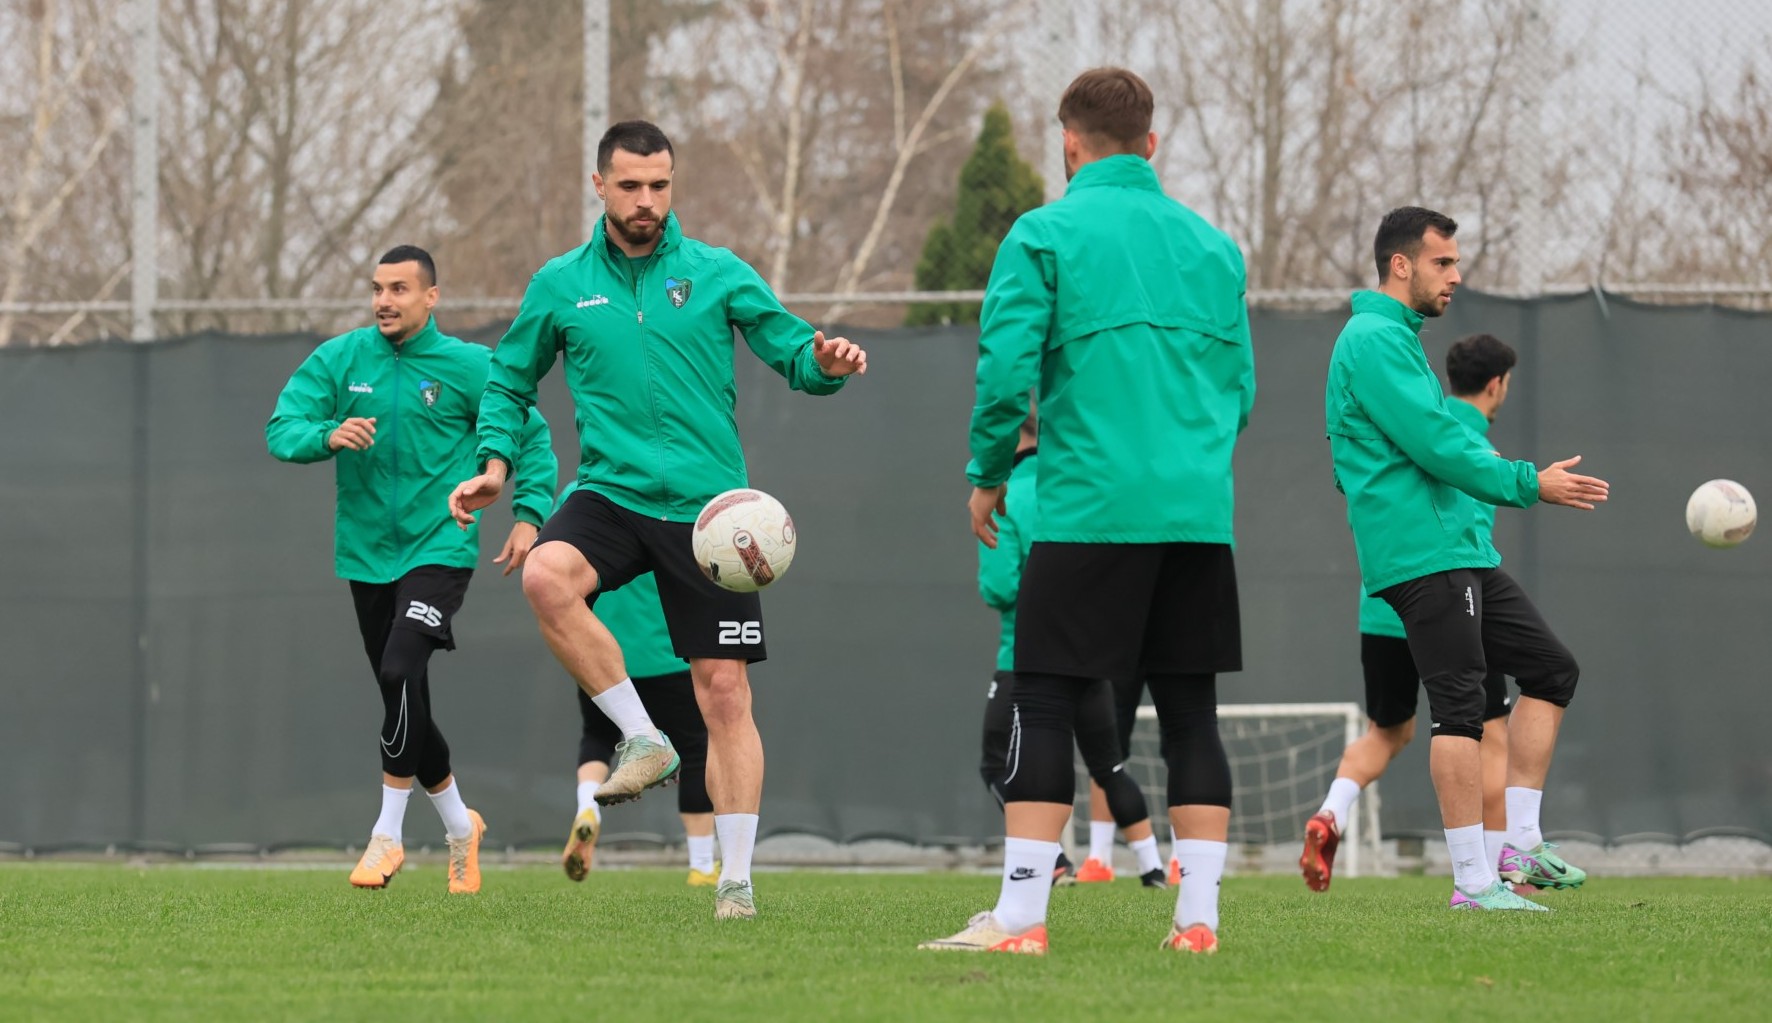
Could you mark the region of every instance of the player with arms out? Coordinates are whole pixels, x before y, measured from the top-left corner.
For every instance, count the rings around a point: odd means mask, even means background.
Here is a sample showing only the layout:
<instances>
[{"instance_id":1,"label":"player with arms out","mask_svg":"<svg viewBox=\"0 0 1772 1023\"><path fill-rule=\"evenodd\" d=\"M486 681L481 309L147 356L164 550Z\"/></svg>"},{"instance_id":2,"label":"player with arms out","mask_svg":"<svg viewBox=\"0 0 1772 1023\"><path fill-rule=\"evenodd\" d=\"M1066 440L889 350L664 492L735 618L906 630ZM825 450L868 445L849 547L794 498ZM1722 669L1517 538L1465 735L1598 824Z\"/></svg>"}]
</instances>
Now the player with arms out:
<instances>
[{"instance_id":1,"label":"player with arms out","mask_svg":"<svg viewBox=\"0 0 1772 1023\"><path fill-rule=\"evenodd\" d=\"M625 121L612 126L600 141L594 183L607 208L588 243L547 263L530 281L517 317L498 346L481 409L479 459L484 471L457 486L448 507L463 526L497 497L507 477L525 411L535 403L538 382L561 358L580 429L579 487L545 525L524 570L523 586L551 651L622 733L615 768L595 796L600 805L617 804L673 777L681 758L650 718L630 682L620 646L586 601L652 571L676 655L687 660L708 733L708 780L723 863L715 898L716 919L751 918L756 912L750 874L763 779L763 746L752 717L747 664L764 659L766 650L760 600L710 583L692 557L692 525L705 504L718 493L748 485L735 419L734 332L795 390L831 395L867 366L864 350L843 338L828 338L786 310L758 274L731 252L685 237L672 210L674 156L668 137L648 121Z\"/></svg>"},{"instance_id":2,"label":"player with arms out","mask_svg":"<svg viewBox=\"0 0 1772 1023\"><path fill-rule=\"evenodd\" d=\"M464 804L450 766L450 750L435 721L427 664L436 648L454 649L452 622L462 603L478 556L478 530L454 530L439 514L461 474L474 468L480 395L486 384L490 350L440 333L431 314L439 296L434 261L423 249L402 245L383 255L372 280L375 323L324 342L301 364L283 389L265 431L270 454L289 463L335 460L336 494L335 559L337 574L349 583L366 653L378 682L384 711L380 740L383 775L381 812L350 882L361 888L382 888L403 865L403 819L414 779L426 789L443 821L449 846L448 890L454 894L479 891L478 849L485 822ZM509 572L523 563L551 502L558 469L544 420L531 409L513 431L512 457L519 469L512 503L517 521L496 560Z\"/></svg>"},{"instance_id":3,"label":"player with arms out","mask_svg":"<svg viewBox=\"0 0 1772 1023\"><path fill-rule=\"evenodd\" d=\"M1183 875L1165 949L1209 953L1218 947L1218 890L1227 848L1232 779L1217 725L1216 675L1241 668L1239 609L1233 559L1233 452L1254 400L1254 375L1241 252L1231 238L1164 193L1149 159L1156 149L1153 94L1142 78L1122 68L1098 68L1074 79L1058 105L1069 188L1060 200L1020 216L998 249L983 305L975 408L972 416L969 511L975 536L992 546L1030 389L1038 386L1041 433L1037 520L1016 606L1014 727L1018 738L1004 783L1006 839L1000 899L955 935L922 945L926 949L1044 954L1049 877L1074 797L1072 742L1078 702L1095 680L1131 676L1143 666L1163 730L1170 814Z\"/></svg>"},{"instance_id":4,"label":"player with arms out","mask_svg":"<svg viewBox=\"0 0 1772 1023\"><path fill-rule=\"evenodd\" d=\"M1374 242L1379 288L1353 294L1351 317L1335 343L1325 390L1326 425L1337 487L1345 494L1365 591L1392 606L1403 622L1413 662L1428 695L1432 724L1430 767L1454 871L1453 909L1545 910L1502 886L1484 846L1480 740L1483 734L1484 680L1492 670L1515 676L1522 693L1510 715L1507 779L1508 844L1501 856L1531 861L1533 874L1575 880L1579 874L1542 841L1538 810L1558 730L1580 674L1577 664L1520 587L1499 566L1501 558L1478 522L1478 503L1524 508L1538 501L1589 510L1609 496L1606 482L1571 472L1579 457L1538 470L1530 462L1502 459L1451 412L1417 337L1426 318L1442 315L1461 280L1455 221L1421 207L1401 207L1384 216Z\"/></svg>"}]
</instances>

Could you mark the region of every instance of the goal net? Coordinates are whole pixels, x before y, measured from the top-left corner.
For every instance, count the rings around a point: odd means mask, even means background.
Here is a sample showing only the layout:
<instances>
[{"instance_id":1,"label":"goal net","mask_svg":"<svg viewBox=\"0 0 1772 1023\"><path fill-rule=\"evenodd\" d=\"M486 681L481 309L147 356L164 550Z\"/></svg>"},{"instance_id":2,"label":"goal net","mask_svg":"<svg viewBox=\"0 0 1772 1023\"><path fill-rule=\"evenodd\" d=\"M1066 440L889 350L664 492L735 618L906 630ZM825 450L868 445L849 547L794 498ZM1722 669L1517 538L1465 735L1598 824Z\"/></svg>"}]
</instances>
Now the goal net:
<instances>
[{"instance_id":1,"label":"goal net","mask_svg":"<svg viewBox=\"0 0 1772 1023\"><path fill-rule=\"evenodd\" d=\"M1358 703L1228 704L1218 707L1220 730L1233 774L1233 808L1229 832L1233 862L1246 868L1279 870L1295 864L1308 818L1318 810L1333 780L1344 748L1362 733L1367 719ZM1154 707L1142 706L1138 711L1127 769L1144 790L1159 836L1168 836L1166 805L1167 769L1163 759ZM1379 785L1375 782L1361 793L1336 862L1338 877L1380 873ZM1077 767L1079 789L1073 823L1086 834L1088 777L1079 760Z\"/></svg>"}]
</instances>

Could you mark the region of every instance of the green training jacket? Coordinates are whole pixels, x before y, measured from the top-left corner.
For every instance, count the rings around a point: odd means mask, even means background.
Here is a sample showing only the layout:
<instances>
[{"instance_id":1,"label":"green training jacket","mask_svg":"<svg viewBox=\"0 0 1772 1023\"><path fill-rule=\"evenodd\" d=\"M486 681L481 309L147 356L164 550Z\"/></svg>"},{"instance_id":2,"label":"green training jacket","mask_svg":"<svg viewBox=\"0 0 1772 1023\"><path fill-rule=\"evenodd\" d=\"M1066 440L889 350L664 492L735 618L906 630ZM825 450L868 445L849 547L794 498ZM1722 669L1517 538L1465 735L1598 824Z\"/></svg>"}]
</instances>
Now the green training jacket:
<instances>
[{"instance_id":1,"label":"green training jacket","mask_svg":"<svg viewBox=\"0 0 1772 1023\"><path fill-rule=\"evenodd\" d=\"M1006 514L998 516L998 546L994 549L978 543L978 588L982 600L1000 614L1000 636L996 667L1000 672L1013 670L1015 619L1021 574L1031 547L1036 515L1038 456L1031 450L1016 461L1008 480L1005 495Z\"/></svg>"},{"instance_id":2,"label":"green training jacket","mask_svg":"<svg viewBox=\"0 0 1772 1023\"><path fill-rule=\"evenodd\" d=\"M1419 343L1422 315L1378 291L1362 291L1352 295L1352 314L1334 346L1325 391L1326 423L1336 486L1344 493L1366 594L1412 579L1453 568L1495 568L1501 560L1485 531L1479 529L1476 503L1526 507L1538 500L1537 470L1531 463L1500 458L1447 408L1447 401Z\"/></svg>"},{"instance_id":3,"label":"green training jacket","mask_svg":"<svg viewBox=\"0 0 1772 1023\"><path fill-rule=\"evenodd\" d=\"M283 389L265 431L269 453L282 461L308 463L334 458L336 479L335 564L339 578L368 583L391 583L419 565L474 568L479 554L477 525L463 532L448 515L448 497L458 483L475 475L476 419L491 357L489 348L440 333L433 320L397 347L374 326L362 327L324 342L302 362ZM517 519L539 526L550 511L558 470L545 420L532 409L516 432L513 504ZM346 418L376 418L375 442L367 451L329 450L326 439Z\"/></svg>"},{"instance_id":4,"label":"green training jacket","mask_svg":"<svg viewBox=\"0 0 1772 1023\"><path fill-rule=\"evenodd\" d=\"M1360 631L1365 634L1401 638L1405 637L1404 625L1396 612L1380 598L1368 596L1362 593L1360 604ZM1456 398L1446 401L1446 407L1459 421L1485 444L1491 423L1487 416L1469 402ZM1476 524L1480 536L1492 545L1495 513L1493 505L1470 499L1475 506Z\"/></svg>"},{"instance_id":5,"label":"green training jacket","mask_svg":"<svg viewBox=\"0 0 1772 1023\"><path fill-rule=\"evenodd\" d=\"M976 486L995 486L1008 478L1029 389L1038 388L1042 461L1035 540L1098 543L1233 542L1233 451L1253 404L1255 385L1243 259L1230 238L1164 192L1148 161L1121 154L1080 167L1061 199L1020 216L998 249L983 304L968 478Z\"/></svg>"},{"instance_id":6,"label":"green training jacket","mask_svg":"<svg viewBox=\"0 0 1772 1023\"><path fill-rule=\"evenodd\" d=\"M735 420L734 327L754 353L798 390L820 395L836 392L847 379L826 377L813 358L811 326L785 310L761 277L733 253L684 237L674 214L669 214L658 249L646 259L630 260L609 242L601 219L588 243L547 263L532 278L517 316L496 349L480 412L478 460L510 460L518 449L524 411L535 403L537 383L563 354L567 384L576 406L581 455L577 482L630 510L671 521L692 521L706 501L722 491L749 485Z\"/></svg>"}]
</instances>

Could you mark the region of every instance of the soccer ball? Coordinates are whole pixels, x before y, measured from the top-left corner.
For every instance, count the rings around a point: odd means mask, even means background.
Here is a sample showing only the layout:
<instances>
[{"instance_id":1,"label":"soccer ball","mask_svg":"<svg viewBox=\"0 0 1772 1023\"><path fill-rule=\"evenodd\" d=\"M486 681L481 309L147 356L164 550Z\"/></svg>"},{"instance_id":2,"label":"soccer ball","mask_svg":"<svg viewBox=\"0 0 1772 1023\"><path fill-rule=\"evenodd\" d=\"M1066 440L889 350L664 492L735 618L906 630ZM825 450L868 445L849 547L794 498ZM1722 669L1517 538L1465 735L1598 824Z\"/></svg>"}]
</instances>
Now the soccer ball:
<instances>
[{"instance_id":1,"label":"soccer ball","mask_svg":"<svg viewBox=\"0 0 1772 1023\"><path fill-rule=\"evenodd\" d=\"M1686 507L1686 522L1691 533L1708 546L1719 548L1733 547L1748 538L1756 525L1757 513L1752 495L1740 484L1730 480L1719 479L1706 482L1693 492Z\"/></svg>"},{"instance_id":2,"label":"soccer ball","mask_svg":"<svg viewBox=\"0 0 1772 1023\"><path fill-rule=\"evenodd\" d=\"M792 562L796 548L796 532L793 521L781 502L766 493L749 488L725 491L709 501L698 515L692 531L693 554L703 573L714 583L733 592L756 592L780 579Z\"/></svg>"}]
</instances>

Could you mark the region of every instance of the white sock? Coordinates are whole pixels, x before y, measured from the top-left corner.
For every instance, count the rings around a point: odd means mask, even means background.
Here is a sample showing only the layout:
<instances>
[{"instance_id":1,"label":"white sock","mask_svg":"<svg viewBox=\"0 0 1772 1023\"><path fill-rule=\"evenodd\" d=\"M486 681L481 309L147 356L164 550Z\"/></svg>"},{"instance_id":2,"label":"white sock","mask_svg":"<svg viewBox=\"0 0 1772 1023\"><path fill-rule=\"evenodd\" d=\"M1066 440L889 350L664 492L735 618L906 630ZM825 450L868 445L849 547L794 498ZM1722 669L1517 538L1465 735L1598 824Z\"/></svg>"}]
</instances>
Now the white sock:
<instances>
[{"instance_id":1,"label":"white sock","mask_svg":"<svg viewBox=\"0 0 1772 1023\"><path fill-rule=\"evenodd\" d=\"M1483 833L1485 851L1492 868L1497 867L1500 861L1502 847L1505 843L1506 835L1505 831L1485 829Z\"/></svg>"},{"instance_id":2,"label":"white sock","mask_svg":"<svg viewBox=\"0 0 1772 1023\"><path fill-rule=\"evenodd\" d=\"M751 881L751 865L759 818L758 814L719 814L714 817L715 828L723 858L719 881L723 884L729 881L747 882Z\"/></svg>"},{"instance_id":3,"label":"white sock","mask_svg":"<svg viewBox=\"0 0 1772 1023\"><path fill-rule=\"evenodd\" d=\"M630 679L624 678L619 684L592 697L593 702L620 729L623 739L641 736L657 740L660 736Z\"/></svg>"},{"instance_id":4,"label":"white sock","mask_svg":"<svg viewBox=\"0 0 1772 1023\"><path fill-rule=\"evenodd\" d=\"M1175 842L1175 854L1180 863L1181 877L1174 920L1177 925L1185 928L1194 924L1204 924L1216 933L1218 926L1218 897L1229 844L1218 841L1188 839Z\"/></svg>"},{"instance_id":5,"label":"white sock","mask_svg":"<svg viewBox=\"0 0 1772 1023\"><path fill-rule=\"evenodd\" d=\"M704 873L712 873L715 860L715 840L713 834L707 835L687 835L687 843L690 869Z\"/></svg>"},{"instance_id":6,"label":"white sock","mask_svg":"<svg viewBox=\"0 0 1772 1023\"><path fill-rule=\"evenodd\" d=\"M1162 869L1163 865L1154 834L1143 839L1129 843L1130 847L1137 855L1138 863L1138 871L1141 876L1153 870Z\"/></svg>"},{"instance_id":7,"label":"white sock","mask_svg":"<svg viewBox=\"0 0 1772 1023\"><path fill-rule=\"evenodd\" d=\"M1444 830L1453 866L1455 887L1467 895L1476 895L1497 881L1491 861L1486 858L1482 825L1478 824Z\"/></svg>"},{"instance_id":8,"label":"white sock","mask_svg":"<svg viewBox=\"0 0 1772 1023\"><path fill-rule=\"evenodd\" d=\"M1013 837L1005 839L1003 876L999 900L992 912L999 924L1012 933L1019 933L1044 922L1052 888L1052 873L1058 855L1062 849L1060 843Z\"/></svg>"},{"instance_id":9,"label":"white sock","mask_svg":"<svg viewBox=\"0 0 1772 1023\"><path fill-rule=\"evenodd\" d=\"M1090 844L1088 856L1110 866L1112 865L1113 846L1116 828L1113 821L1100 821L1090 820Z\"/></svg>"},{"instance_id":10,"label":"white sock","mask_svg":"<svg viewBox=\"0 0 1772 1023\"><path fill-rule=\"evenodd\" d=\"M398 843L403 843L403 821L411 788L398 788L383 784L382 789L382 804L380 814L372 830L372 835L386 835Z\"/></svg>"},{"instance_id":11,"label":"white sock","mask_svg":"<svg viewBox=\"0 0 1772 1023\"><path fill-rule=\"evenodd\" d=\"M1350 817L1352 806L1361 791L1361 785L1348 778L1337 777L1333 782L1321 809L1332 814L1336 821L1338 831L1345 833Z\"/></svg>"},{"instance_id":12,"label":"white sock","mask_svg":"<svg viewBox=\"0 0 1772 1023\"><path fill-rule=\"evenodd\" d=\"M1540 826L1540 809L1542 798L1542 790L1520 787L1507 787L1504 792L1508 821L1507 844L1523 852L1529 852L1537 848L1544 841Z\"/></svg>"},{"instance_id":13,"label":"white sock","mask_svg":"<svg viewBox=\"0 0 1772 1023\"><path fill-rule=\"evenodd\" d=\"M461 797L458 784L452 779L448 787L440 792L428 794L444 825L447 837L454 839L469 837L473 829L466 806Z\"/></svg>"},{"instance_id":14,"label":"white sock","mask_svg":"<svg viewBox=\"0 0 1772 1023\"><path fill-rule=\"evenodd\" d=\"M595 802L595 797L602 783L595 780L577 782L577 812L581 813L588 809L592 810L600 822L600 806Z\"/></svg>"}]
</instances>

